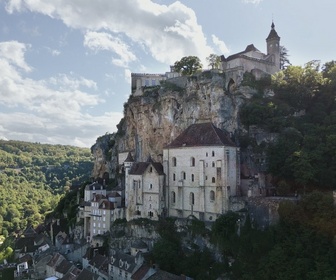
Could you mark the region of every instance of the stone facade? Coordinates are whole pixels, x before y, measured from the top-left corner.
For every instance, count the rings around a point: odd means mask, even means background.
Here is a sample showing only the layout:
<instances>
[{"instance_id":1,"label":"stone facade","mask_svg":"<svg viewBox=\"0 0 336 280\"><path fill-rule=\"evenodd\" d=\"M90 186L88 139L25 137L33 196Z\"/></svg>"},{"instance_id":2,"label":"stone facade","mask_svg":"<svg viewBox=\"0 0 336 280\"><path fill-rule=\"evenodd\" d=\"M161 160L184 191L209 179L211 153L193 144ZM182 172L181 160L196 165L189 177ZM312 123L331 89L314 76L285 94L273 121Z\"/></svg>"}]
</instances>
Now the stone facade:
<instances>
[{"instance_id":1,"label":"stone facade","mask_svg":"<svg viewBox=\"0 0 336 280\"><path fill-rule=\"evenodd\" d=\"M218 216L227 212L230 208L229 201L230 197L238 195L240 191L240 175L239 150L230 139L228 134L217 128L211 123L192 124L171 143L163 149L163 166L150 160L146 162L132 162L130 155L124 163L125 169L126 194L125 198L126 214L126 219L131 220L135 218L150 218L156 220L161 216L167 216L181 218L187 218L192 215L203 221L214 221Z\"/></svg>"},{"instance_id":2,"label":"stone facade","mask_svg":"<svg viewBox=\"0 0 336 280\"><path fill-rule=\"evenodd\" d=\"M186 218L191 215L203 221L214 221L220 215L226 213L229 209L229 197L238 195L240 185L239 150L224 132L215 127L210 123L192 125L163 150L164 169L166 174L166 202L168 215L172 217Z\"/></svg>"}]
</instances>

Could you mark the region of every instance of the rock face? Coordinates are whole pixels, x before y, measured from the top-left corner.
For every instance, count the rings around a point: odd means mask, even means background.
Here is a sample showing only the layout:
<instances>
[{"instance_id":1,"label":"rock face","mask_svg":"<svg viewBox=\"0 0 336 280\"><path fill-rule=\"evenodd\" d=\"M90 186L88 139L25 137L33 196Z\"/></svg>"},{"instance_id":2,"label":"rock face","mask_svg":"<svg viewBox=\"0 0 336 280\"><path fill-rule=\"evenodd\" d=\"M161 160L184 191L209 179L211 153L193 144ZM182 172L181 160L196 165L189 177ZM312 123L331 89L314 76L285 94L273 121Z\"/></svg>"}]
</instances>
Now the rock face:
<instances>
[{"instance_id":1,"label":"rock face","mask_svg":"<svg viewBox=\"0 0 336 280\"><path fill-rule=\"evenodd\" d=\"M162 149L174 139L191 124L211 121L214 125L231 133L233 141L239 144L235 138L240 129L239 116L239 110L244 101L252 96L254 92L250 88L225 89L226 81L224 74L208 71L199 75L190 77L181 77L168 80L159 87L144 88L141 96L130 96L128 101L124 106L124 117L118 125L118 132L113 135L106 135L97 141L92 150L96 159L93 174L95 178L102 176L105 171L113 175L112 170L116 170L118 153L127 151L131 151L137 161L146 161L149 155L156 161L162 161ZM114 142L113 147L110 141Z\"/></svg>"}]
</instances>

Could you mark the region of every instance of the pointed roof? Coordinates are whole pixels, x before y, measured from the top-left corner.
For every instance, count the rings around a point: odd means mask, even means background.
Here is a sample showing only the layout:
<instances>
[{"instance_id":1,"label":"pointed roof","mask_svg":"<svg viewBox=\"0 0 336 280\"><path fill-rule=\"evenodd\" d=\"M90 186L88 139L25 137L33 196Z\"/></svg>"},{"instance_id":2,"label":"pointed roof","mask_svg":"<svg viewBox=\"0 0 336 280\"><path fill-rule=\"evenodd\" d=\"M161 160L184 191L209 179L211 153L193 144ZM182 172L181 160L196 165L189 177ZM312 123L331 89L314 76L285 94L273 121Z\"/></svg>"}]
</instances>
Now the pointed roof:
<instances>
[{"instance_id":1,"label":"pointed roof","mask_svg":"<svg viewBox=\"0 0 336 280\"><path fill-rule=\"evenodd\" d=\"M211 123L207 123L195 124L191 125L185 130L174 140L165 148L195 147L204 146L236 146L233 141L229 138L229 134L226 132L216 127Z\"/></svg>"},{"instance_id":2,"label":"pointed roof","mask_svg":"<svg viewBox=\"0 0 336 280\"><path fill-rule=\"evenodd\" d=\"M131 154L131 152L129 152L124 162L134 162L134 160Z\"/></svg>"},{"instance_id":3,"label":"pointed roof","mask_svg":"<svg viewBox=\"0 0 336 280\"><path fill-rule=\"evenodd\" d=\"M273 21L272 20L271 30L267 38L266 37L266 41L273 39L280 39L280 38L275 30L275 26Z\"/></svg>"},{"instance_id":4,"label":"pointed roof","mask_svg":"<svg viewBox=\"0 0 336 280\"><path fill-rule=\"evenodd\" d=\"M131 175L143 175L147 169L149 165L153 166L159 175L164 175L162 163L155 162L151 161L153 162L138 162L134 163L129 173Z\"/></svg>"}]
</instances>

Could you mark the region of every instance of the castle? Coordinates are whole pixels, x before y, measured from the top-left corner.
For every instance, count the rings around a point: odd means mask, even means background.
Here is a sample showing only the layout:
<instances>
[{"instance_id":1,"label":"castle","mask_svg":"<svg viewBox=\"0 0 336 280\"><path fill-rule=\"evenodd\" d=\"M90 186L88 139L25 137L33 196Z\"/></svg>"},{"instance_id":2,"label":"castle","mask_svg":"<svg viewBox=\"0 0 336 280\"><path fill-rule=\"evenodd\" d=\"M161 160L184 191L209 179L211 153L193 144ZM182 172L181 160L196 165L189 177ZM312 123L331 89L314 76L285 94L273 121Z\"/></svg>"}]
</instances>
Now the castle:
<instances>
[{"instance_id":1,"label":"castle","mask_svg":"<svg viewBox=\"0 0 336 280\"><path fill-rule=\"evenodd\" d=\"M236 85L240 84L243 78L243 74L246 72L250 72L258 79L268 75L272 75L280 70L280 38L276 32L274 22L272 22L270 32L266 39L266 43L267 53L265 54L260 51L252 44L248 45L245 50L229 56L226 59L223 54L221 57L220 71L224 72L226 76L226 88L229 90ZM161 81L168 80L173 83L178 81L177 77L180 77L180 73L174 71L174 67L171 66L170 72L163 74L131 73L131 87L133 95L142 95L145 87L159 86Z\"/></svg>"}]
</instances>

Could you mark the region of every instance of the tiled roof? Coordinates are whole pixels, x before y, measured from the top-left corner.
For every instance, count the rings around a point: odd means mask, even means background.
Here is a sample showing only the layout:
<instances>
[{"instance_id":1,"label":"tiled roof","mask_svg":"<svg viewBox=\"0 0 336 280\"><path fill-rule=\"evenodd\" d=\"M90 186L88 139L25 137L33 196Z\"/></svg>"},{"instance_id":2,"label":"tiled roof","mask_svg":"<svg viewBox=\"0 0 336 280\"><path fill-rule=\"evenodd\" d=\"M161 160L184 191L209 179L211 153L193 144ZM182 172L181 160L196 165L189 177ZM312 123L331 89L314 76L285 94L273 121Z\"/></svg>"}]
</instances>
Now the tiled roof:
<instances>
[{"instance_id":1,"label":"tiled roof","mask_svg":"<svg viewBox=\"0 0 336 280\"><path fill-rule=\"evenodd\" d=\"M236 146L232 140L229 137L228 133L216 127L211 123L202 123L196 124L191 125L185 130L174 140L165 148L195 147L208 146Z\"/></svg>"},{"instance_id":2,"label":"tiled roof","mask_svg":"<svg viewBox=\"0 0 336 280\"><path fill-rule=\"evenodd\" d=\"M153 162L137 162L133 164L129 174L136 175L143 175L146 170L147 170L148 166L152 165L159 175L163 175L164 174L163 169L163 167L161 163Z\"/></svg>"},{"instance_id":3,"label":"tiled roof","mask_svg":"<svg viewBox=\"0 0 336 280\"><path fill-rule=\"evenodd\" d=\"M80 274L81 270L75 267L74 267L64 275L61 279L62 280L74 280L78 278L76 277Z\"/></svg>"},{"instance_id":4,"label":"tiled roof","mask_svg":"<svg viewBox=\"0 0 336 280\"><path fill-rule=\"evenodd\" d=\"M71 269L73 265L67 260L65 259L58 265L57 266L55 270L56 271L64 275Z\"/></svg>"},{"instance_id":5,"label":"tiled roof","mask_svg":"<svg viewBox=\"0 0 336 280\"><path fill-rule=\"evenodd\" d=\"M47 264L47 266L54 267L54 269L57 265L59 263L64 260L64 257L58 253L57 252Z\"/></svg>"},{"instance_id":6,"label":"tiled roof","mask_svg":"<svg viewBox=\"0 0 336 280\"><path fill-rule=\"evenodd\" d=\"M97 254L91 259L92 260L88 263L92 266L99 269L103 269L108 267L108 258L105 256L98 254Z\"/></svg>"},{"instance_id":7,"label":"tiled roof","mask_svg":"<svg viewBox=\"0 0 336 280\"><path fill-rule=\"evenodd\" d=\"M143 265L132 275L131 279L134 280L142 280L146 274L147 274L150 269L151 268L147 265Z\"/></svg>"},{"instance_id":8,"label":"tiled roof","mask_svg":"<svg viewBox=\"0 0 336 280\"><path fill-rule=\"evenodd\" d=\"M240 56L245 54L246 53L251 51L260 52L253 44L249 44L251 45L248 45L244 51L234 54L226 58L226 61L229 61L236 58L240 57Z\"/></svg>"},{"instance_id":9,"label":"tiled roof","mask_svg":"<svg viewBox=\"0 0 336 280\"><path fill-rule=\"evenodd\" d=\"M103 209L112 210L115 208L114 205L114 203L107 200L104 200L100 203L99 208L99 209Z\"/></svg>"}]
</instances>

